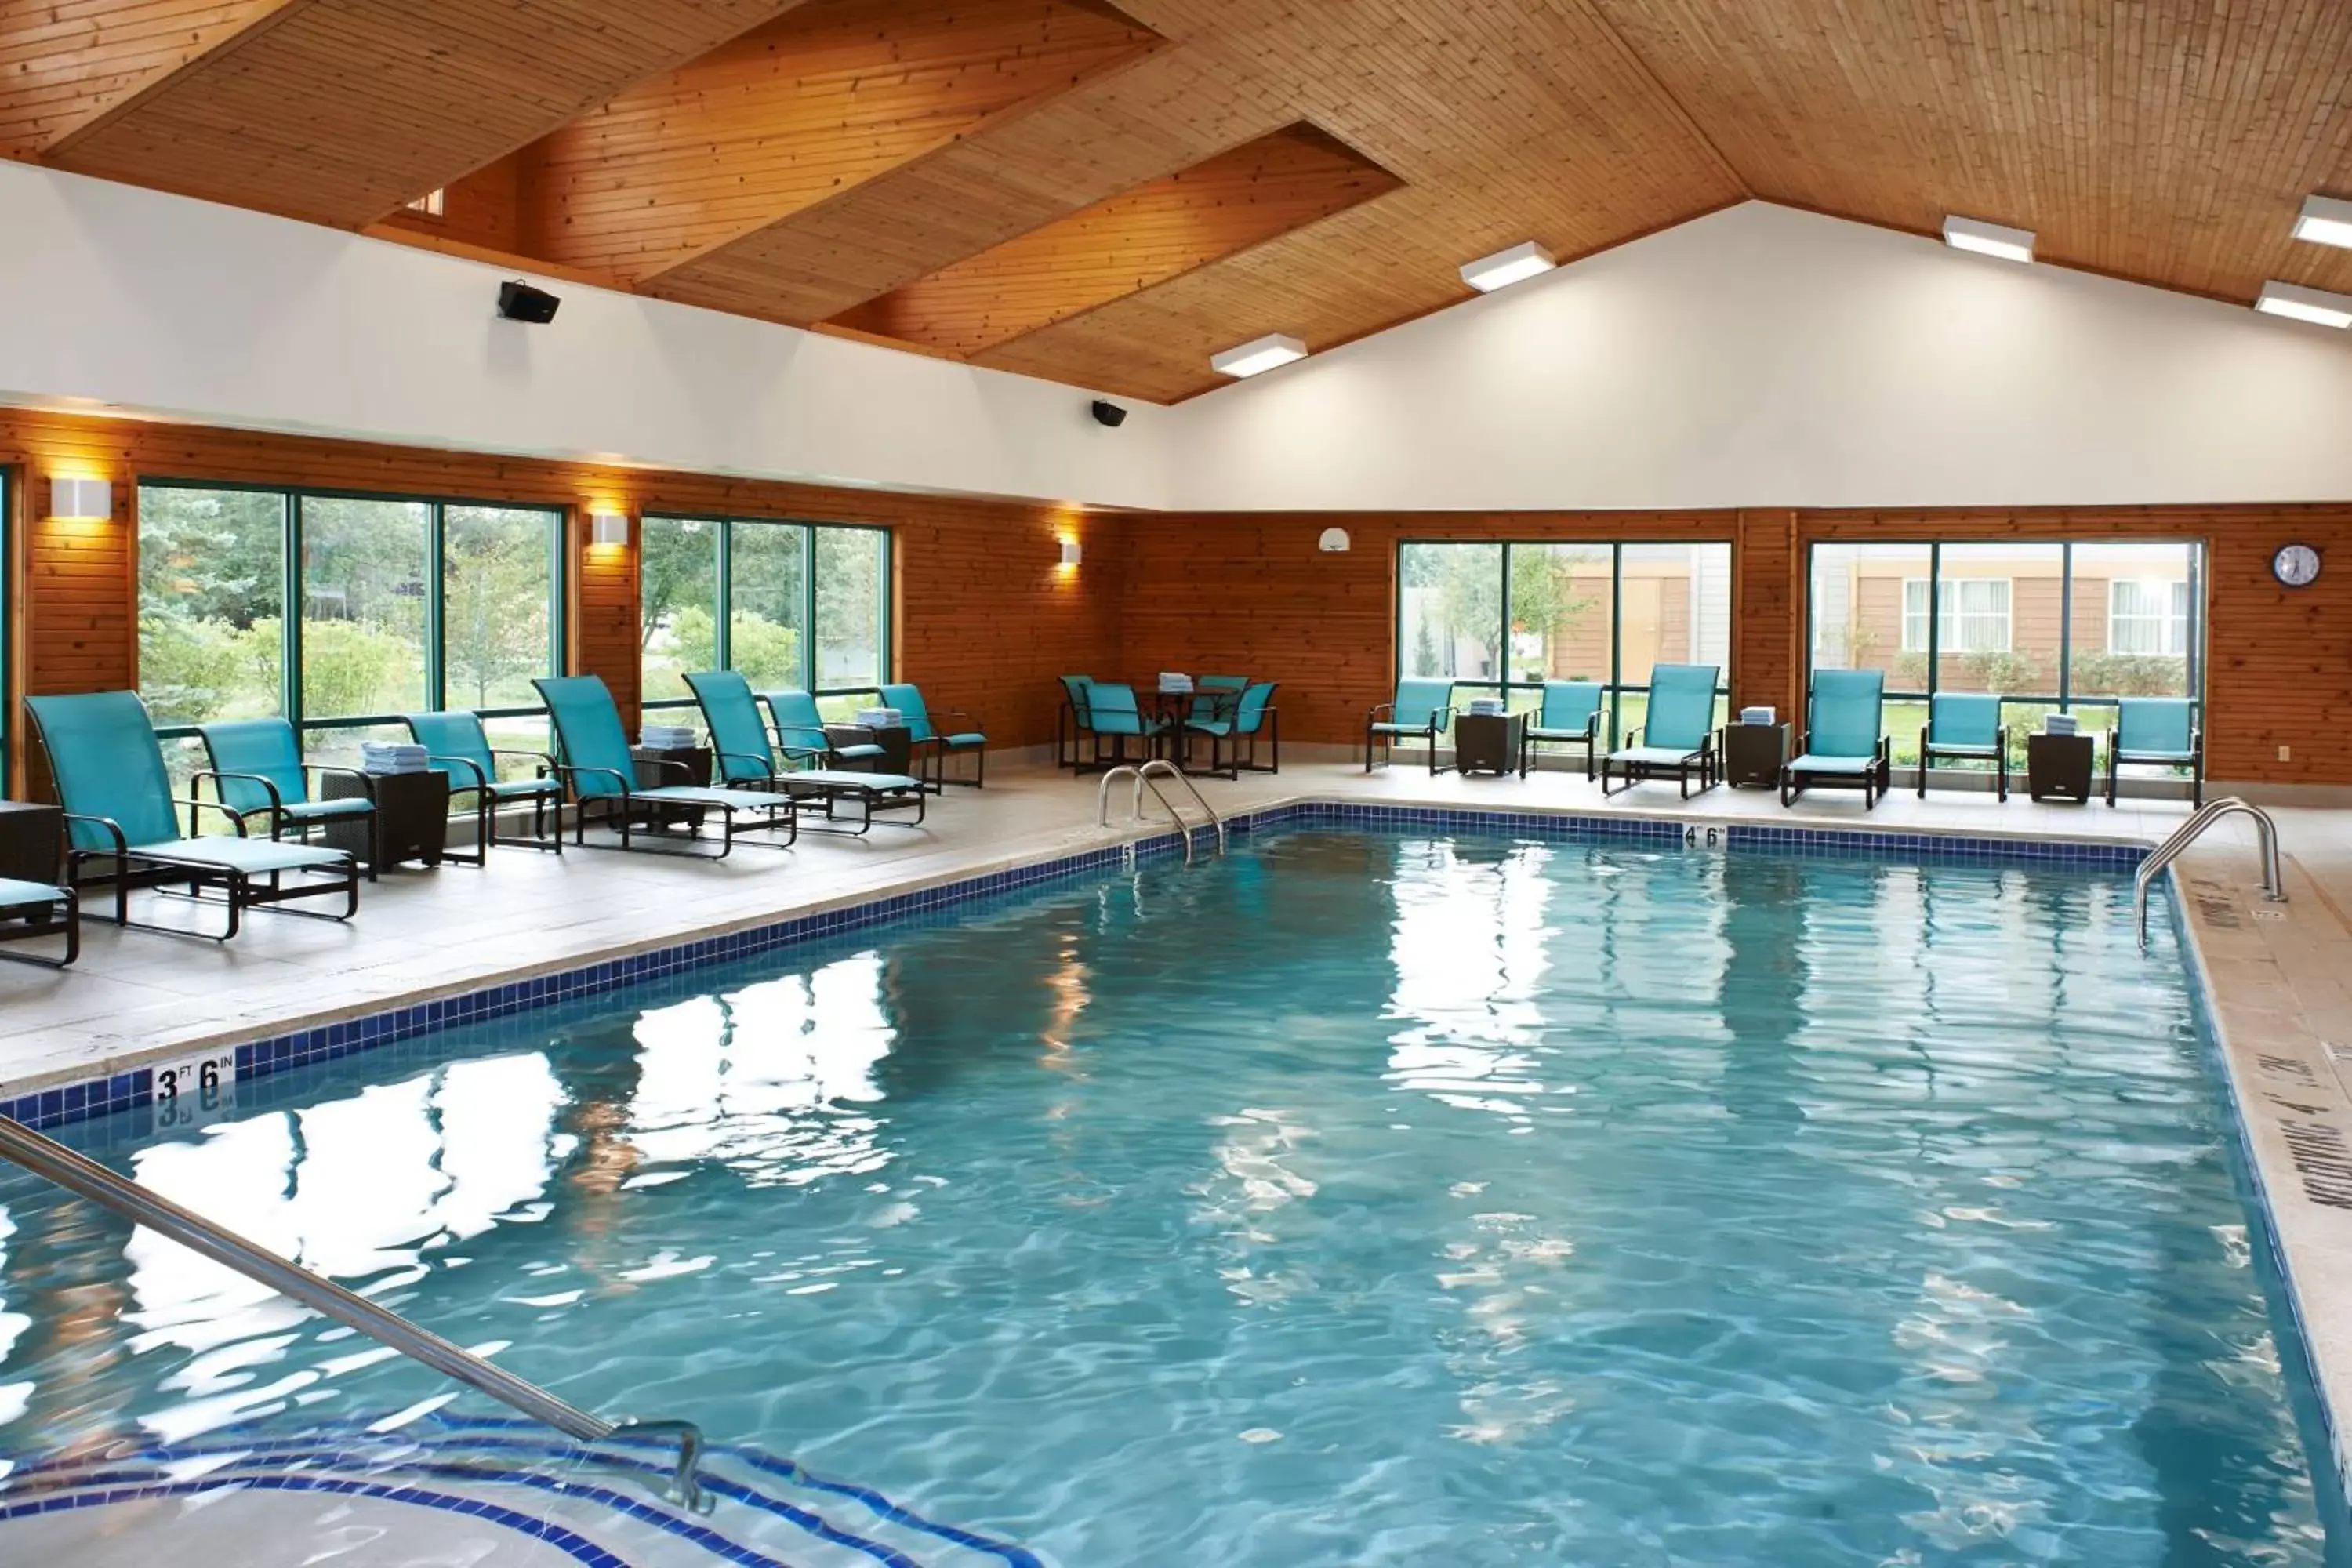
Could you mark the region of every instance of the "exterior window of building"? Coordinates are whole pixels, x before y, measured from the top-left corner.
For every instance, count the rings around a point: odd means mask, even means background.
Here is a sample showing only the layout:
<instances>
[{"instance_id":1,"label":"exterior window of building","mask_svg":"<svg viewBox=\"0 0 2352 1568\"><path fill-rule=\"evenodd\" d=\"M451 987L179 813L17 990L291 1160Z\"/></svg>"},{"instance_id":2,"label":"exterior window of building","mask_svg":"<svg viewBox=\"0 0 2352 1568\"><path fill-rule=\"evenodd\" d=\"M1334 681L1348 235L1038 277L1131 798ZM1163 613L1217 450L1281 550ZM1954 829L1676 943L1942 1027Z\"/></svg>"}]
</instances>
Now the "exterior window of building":
<instances>
[{"instance_id":1,"label":"exterior window of building","mask_svg":"<svg viewBox=\"0 0 2352 1568\"><path fill-rule=\"evenodd\" d=\"M2011 582L2000 578L1958 579L1946 577L1937 585L1937 606L1946 635L1941 647L1958 652L2008 652L2011 647ZM1926 653L1929 646L1928 583L1923 578L1906 580L1903 650L1907 653Z\"/></svg>"},{"instance_id":2,"label":"exterior window of building","mask_svg":"<svg viewBox=\"0 0 2352 1568\"><path fill-rule=\"evenodd\" d=\"M2185 654L2189 616L2187 583L2118 579L2111 580L2107 631L2107 652L2117 655L2177 657Z\"/></svg>"}]
</instances>

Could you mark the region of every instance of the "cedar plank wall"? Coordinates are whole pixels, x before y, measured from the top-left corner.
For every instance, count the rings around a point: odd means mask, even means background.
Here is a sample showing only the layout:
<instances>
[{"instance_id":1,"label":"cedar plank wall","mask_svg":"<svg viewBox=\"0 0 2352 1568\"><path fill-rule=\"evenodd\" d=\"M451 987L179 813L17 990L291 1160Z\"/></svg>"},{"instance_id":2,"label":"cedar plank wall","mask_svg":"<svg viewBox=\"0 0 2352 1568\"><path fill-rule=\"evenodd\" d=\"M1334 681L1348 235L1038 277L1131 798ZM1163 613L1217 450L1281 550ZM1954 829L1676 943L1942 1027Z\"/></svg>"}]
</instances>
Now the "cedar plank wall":
<instances>
[{"instance_id":1,"label":"cedar plank wall","mask_svg":"<svg viewBox=\"0 0 2352 1568\"><path fill-rule=\"evenodd\" d=\"M645 510L891 525L897 595L892 619L898 678L920 683L933 706L971 710L999 746L1045 744L1054 738L1060 672L1107 666L1114 644L1118 562L1098 520L1049 506L899 495L208 428L0 409L0 464L12 468L16 549L25 589L11 605L21 657L10 664L19 689L6 698L15 795L24 792L25 733L19 695L124 688L136 683L135 485L139 477L249 482L572 507L569 580L572 668L604 676L633 723L638 691L635 552L585 543L587 503L618 503L634 517ZM113 481L114 520L103 524L47 520L47 483L54 475L99 475ZM1081 538L1088 559L1075 574L1058 571L1058 537Z\"/></svg>"},{"instance_id":2,"label":"cedar plank wall","mask_svg":"<svg viewBox=\"0 0 2352 1568\"><path fill-rule=\"evenodd\" d=\"M1118 522L1123 577L1137 587L1121 611L1118 672L1130 679L1160 669L1237 668L1283 683L1276 702L1286 740L1357 745L1367 709L1391 695L1394 547L1399 539L1735 540L1733 700L1801 712L1807 546L1819 540L2201 538L2209 544L2208 773L2219 780L2352 784L2352 504L2265 507L2045 509L1956 511L1811 511L1782 509L1706 512L1347 513L1132 516ZM2272 581L2268 562L2278 545L2296 540L2319 547L2326 562L2318 584L2293 593ZM1328 526L1347 528L1353 543L1348 554L1320 554L1316 539ZM2275 760L2281 743L2293 747L2292 762Z\"/></svg>"}]
</instances>

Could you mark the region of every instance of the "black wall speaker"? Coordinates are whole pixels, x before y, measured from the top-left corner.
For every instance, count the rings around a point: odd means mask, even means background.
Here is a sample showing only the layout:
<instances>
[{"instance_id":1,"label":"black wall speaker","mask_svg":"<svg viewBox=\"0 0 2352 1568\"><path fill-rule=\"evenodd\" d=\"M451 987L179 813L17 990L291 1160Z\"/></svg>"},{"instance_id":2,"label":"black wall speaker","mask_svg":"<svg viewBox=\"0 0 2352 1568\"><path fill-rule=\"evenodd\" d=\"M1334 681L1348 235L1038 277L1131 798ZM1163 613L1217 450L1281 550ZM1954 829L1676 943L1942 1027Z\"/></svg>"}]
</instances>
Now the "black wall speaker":
<instances>
[{"instance_id":1,"label":"black wall speaker","mask_svg":"<svg viewBox=\"0 0 2352 1568\"><path fill-rule=\"evenodd\" d=\"M1129 411L1123 407L1105 400L1095 400L1090 405L1093 417L1105 426L1115 428L1122 425L1128 416Z\"/></svg>"},{"instance_id":2,"label":"black wall speaker","mask_svg":"<svg viewBox=\"0 0 2352 1568\"><path fill-rule=\"evenodd\" d=\"M500 284L498 310L499 316L506 319L532 323L546 323L553 319L560 305L560 298L519 280L507 280Z\"/></svg>"}]
</instances>

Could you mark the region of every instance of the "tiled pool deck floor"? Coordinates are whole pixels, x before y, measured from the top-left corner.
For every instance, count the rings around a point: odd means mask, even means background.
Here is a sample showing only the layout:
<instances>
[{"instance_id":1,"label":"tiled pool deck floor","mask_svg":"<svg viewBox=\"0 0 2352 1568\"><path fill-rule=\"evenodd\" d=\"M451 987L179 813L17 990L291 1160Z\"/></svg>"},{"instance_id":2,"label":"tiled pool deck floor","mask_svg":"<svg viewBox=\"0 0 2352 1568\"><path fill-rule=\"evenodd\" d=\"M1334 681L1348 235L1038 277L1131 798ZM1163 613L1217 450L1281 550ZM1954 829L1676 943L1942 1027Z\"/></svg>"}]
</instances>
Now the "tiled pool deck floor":
<instances>
[{"instance_id":1,"label":"tiled pool deck floor","mask_svg":"<svg viewBox=\"0 0 2352 1568\"><path fill-rule=\"evenodd\" d=\"M233 945L124 931L90 921L81 964L63 975L0 964L0 1099L144 1064L813 914L1119 843L1154 829L1095 826L1096 784L1044 768L993 767L986 791L951 790L919 830L878 826L868 840L805 833L789 852L745 840L725 862L647 853L495 851L488 868L402 869L364 889L359 917L346 925L258 911ZM2339 1434L2352 1416L2352 810L2277 809L2291 902L2263 902L2250 824L2220 826L2179 865L2189 890L2187 927L2205 969L2232 1080L2317 1371ZM1308 763L1235 782L1201 781L1211 802L1229 816L1299 800L1699 819L1708 822L2153 845L2187 816L2185 802L2140 801L2115 810L1939 791L1924 802L1901 790L1866 815L1852 793L1817 792L1785 812L1771 793L1719 788L1685 804L1671 785L1649 784L1605 800L1579 773L1475 780L1401 765L1368 777L1352 765ZM170 911L173 901L143 897L146 912Z\"/></svg>"}]
</instances>

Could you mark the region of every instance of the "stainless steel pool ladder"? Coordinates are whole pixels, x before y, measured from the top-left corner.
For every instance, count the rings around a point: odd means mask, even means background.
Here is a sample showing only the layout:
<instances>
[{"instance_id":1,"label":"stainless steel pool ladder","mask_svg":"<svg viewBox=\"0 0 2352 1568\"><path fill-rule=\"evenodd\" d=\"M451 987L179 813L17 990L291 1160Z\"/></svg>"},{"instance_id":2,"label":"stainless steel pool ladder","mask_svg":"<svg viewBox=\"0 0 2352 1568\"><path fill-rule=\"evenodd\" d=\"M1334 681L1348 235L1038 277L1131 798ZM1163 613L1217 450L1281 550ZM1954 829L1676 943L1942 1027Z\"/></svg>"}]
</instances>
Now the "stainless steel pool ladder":
<instances>
[{"instance_id":1,"label":"stainless steel pool ladder","mask_svg":"<svg viewBox=\"0 0 2352 1568\"><path fill-rule=\"evenodd\" d=\"M1129 818L1143 821L1143 795L1148 788L1180 830L1187 867L1193 863L1192 829L1154 780L1160 775L1177 781L1207 817L1207 824L1214 829L1220 855L1227 849L1227 836L1224 823L1187 774L1164 759L1152 759L1139 765L1115 766L1103 775L1098 788L1097 826L1110 826L1108 800L1111 784L1124 774L1134 780Z\"/></svg>"},{"instance_id":2,"label":"stainless steel pool ladder","mask_svg":"<svg viewBox=\"0 0 2352 1568\"><path fill-rule=\"evenodd\" d=\"M2269 902L2286 903L2281 871L2275 824L2266 812L2240 797L2231 796L2204 805L2143 860L2136 877L2135 912L2138 946L2146 949L2148 892L2152 881L2211 825L2227 816L2242 813L2252 817L2256 824L2262 865L2263 898Z\"/></svg>"},{"instance_id":3,"label":"stainless steel pool ladder","mask_svg":"<svg viewBox=\"0 0 2352 1568\"><path fill-rule=\"evenodd\" d=\"M698 1426L684 1420L609 1421L577 1409L556 1396L332 1281L328 1280L171 1202L10 1118L0 1117L0 1156L93 1203L130 1219L576 1439L591 1445L617 1436L675 1436L679 1448L673 1477L677 1500L698 1511L704 1499L697 1476L703 1441Z\"/></svg>"}]
</instances>

